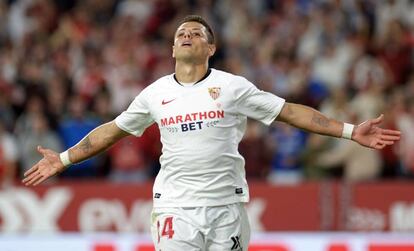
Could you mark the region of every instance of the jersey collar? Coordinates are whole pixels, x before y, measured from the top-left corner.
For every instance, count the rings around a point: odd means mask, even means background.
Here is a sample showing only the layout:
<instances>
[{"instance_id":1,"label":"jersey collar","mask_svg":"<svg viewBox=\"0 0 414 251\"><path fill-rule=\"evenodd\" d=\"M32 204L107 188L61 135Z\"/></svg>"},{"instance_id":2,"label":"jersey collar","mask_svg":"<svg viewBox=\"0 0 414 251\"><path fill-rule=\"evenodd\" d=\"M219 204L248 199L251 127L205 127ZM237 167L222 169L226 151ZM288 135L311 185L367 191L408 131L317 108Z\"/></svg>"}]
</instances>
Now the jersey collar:
<instances>
[{"instance_id":1,"label":"jersey collar","mask_svg":"<svg viewBox=\"0 0 414 251\"><path fill-rule=\"evenodd\" d=\"M207 78L211 73L211 68L209 68L206 73L201 79L196 82L195 82L193 86L201 82ZM173 77L174 79L176 83L177 83L182 86L184 86L177 80L176 75L174 72Z\"/></svg>"}]
</instances>

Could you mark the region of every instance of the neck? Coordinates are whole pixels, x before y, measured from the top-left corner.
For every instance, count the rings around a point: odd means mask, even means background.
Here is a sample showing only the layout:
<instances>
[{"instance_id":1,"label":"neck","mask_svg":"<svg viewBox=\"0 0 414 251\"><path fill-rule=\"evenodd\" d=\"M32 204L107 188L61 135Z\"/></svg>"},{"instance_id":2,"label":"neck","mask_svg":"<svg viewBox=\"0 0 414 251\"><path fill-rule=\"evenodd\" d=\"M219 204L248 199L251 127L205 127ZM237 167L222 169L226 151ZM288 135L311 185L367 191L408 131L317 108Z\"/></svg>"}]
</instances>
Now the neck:
<instances>
[{"instance_id":1,"label":"neck","mask_svg":"<svg viewBox=\"0 0 414 251\"><path fill-rule=\"evenodd\" d=\"M175 75L177 80L181 83L193 83L198 81L204 77L208 70L208 64L188 64L181 62L176 62L175 71Z\"/></svg>"}]
</instances>

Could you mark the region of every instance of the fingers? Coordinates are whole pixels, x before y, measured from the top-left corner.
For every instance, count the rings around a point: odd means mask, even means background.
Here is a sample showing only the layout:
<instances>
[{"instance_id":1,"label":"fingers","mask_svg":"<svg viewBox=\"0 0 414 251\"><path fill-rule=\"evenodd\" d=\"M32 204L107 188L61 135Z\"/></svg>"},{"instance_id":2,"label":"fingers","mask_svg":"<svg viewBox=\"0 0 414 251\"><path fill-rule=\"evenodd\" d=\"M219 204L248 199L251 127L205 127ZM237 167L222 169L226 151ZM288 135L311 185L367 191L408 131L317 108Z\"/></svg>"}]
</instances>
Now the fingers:
<instances>
[{"instance_id":1,"label":"fingers","mask_svg":"<svg viewBox=\"0 0 414 251\"><path fill-rule=\"evenodd\" d=\"M47 172L43 171L43 173L38 169L34 171L33 171L29 174L24 173L26 177L22 180L22 182L25 186L29 186L31 185L35 186L41 183L51 176L53 175L47 174Z\"/></svg>"},{"instance_id":2,"label":"fingers","mask_svg":"<svg viewBox=\"0 0 414 251\"><path fill-rule=\"evenodd\" d=\"M396 136L392 135L381 135L380 138L381 140L396 141L400 139L400 136L398 135L394 135Z\"/></svg>"},{"instance_id":3,"label":"fingers","mask_svg":"<svg viewBox=\"0 0 414 251\"><path fill-rule=\"evenodd\" d=\"M381 130L382 134L391 135L396 135L400 136L401 134L401 132L396 130L384 129Z\"/></svg>"},{"instance_id":4,"label":"fingers","mask_svg":"<svg viewBox=\"0 0 414 251\"><path fill-rule=\"evenodd\" d=\"M376 118L371 120L372 124L376 125L377 124L381 123L383 120L384 116L382 113L380 116Z\"/></svg>"},{"instance_id":5,"label":"fingers","mask_svg":"<svg viewBox=\"0 0 414 251\"><path fill-rule=\"evenodd\" d=\"M384 148L387 145L384 143L385 142L379 139L376 139L372 141L369 146L372 148L379 150Z\"/></svg>"},{"instance_id":6,"label":"fingers","mask_svg":"<svg viewBox=\"0 0 414 251\"><path fill-rule=\"evenodd\" d=\"M32 173L24 179L23 180L22 182L27 186L35 184L39 184L39 182L43 177L43 175L39 172L41 171L37 171Z\"/></svg>"},{"instance_id":7,"label":"fingers","mask_svg":"<svg viewBox=\"0 0 414 251\"><path fill-rule=\"evenodd\" d=\"M378 140L374 142L371 145L371 147L375 149L380 150L389 145L393 145L395 142L396 141L386 140Z\"/></svg>"},{"instance_id":8,"label":"fingers","mask_svg":"<svg viewBox=\"0 0 414 251\"><path fill-rule=\"evenodd\" d=\"M396 140L393 139L397 136L382 136L374 139L370 142L369 147L379 150L380 150L387 146L392 145L394 144Z\"/></svg>"},{"instance_id":9,"label":"fingers","mask_svg":"<svg viewBox=\"0 0 414 251\"><path fill-rule=\"evenodd\" d=\"M384 144L384 146L389 145L393 145L394 143L394 141L384 140L380 140L379 142L380 144Z\"/></svg>"},{"instance_id":10,"label":"fingers","mask_svg":"<svg viewBox=\"0 0 414 251\"><path fill-rule=\"evenodd\" d=\"M41 145L37 146L37 151L44 156L39 162L23 174L25 178L22 181L24 185L28 186L31 185L37 185L56 173L55 168L53 164L55 161L53 157L54 152L52 150L44 148Z\"/></svg>"},{"instance_id":11,"label":"fingers","mask_svg":"<svg viewBox=\"0 0 414 251\"><path fill-rule=\"evenodd\" d=\"M377 149L378 150L384 149L383 148L387 145L382 143L381 143L377 143L373 148Z\"/></svg>"},{"instance_id":12,"label":"fingers","mask_svg":"<svg viewBox=\"0 0 414 251\"><path fill-rule=\"evenodd\" d=\"M37 171L39 167L39 164L37 164L35 165L24 173L24 177L26 177L33 173Z\"/></svg>"},{"instance_id":13,"label":"fingers","mask_svg":"<svg viewBox=\"0 0 414 251\"><path fill-rule=\"evenodd\" d=\"M39 183L37 182L42 179L44 180L45 179L49 176L47 175L41 174L46 172L42 171L44 168L43 164L40 162L39 162L23 174L25 178L22 181L23 184L27 186L31 185L35 185Z\"/></svg>"},{"instance_id":14,"label":"fingers","mask_svg":"<svg viewBox=\"0 0 414 251\"><path fill-rule=\"evenodd\" d=\"M39 179L32 185L36 186L44 181L49 177L47 176L40 176L40 179Z\"/></svg>"},{"instance_id":15,"label":"fingers","mask_svg":"<svg viewBox=\"0 0 414 251\"><path fill-rule=\"evenodd\" d=\"M47 150L48 149L43 148L42 146L38 145L37 148L37 150L40 154L45 155Z\"/></svg>"}]
</instances>

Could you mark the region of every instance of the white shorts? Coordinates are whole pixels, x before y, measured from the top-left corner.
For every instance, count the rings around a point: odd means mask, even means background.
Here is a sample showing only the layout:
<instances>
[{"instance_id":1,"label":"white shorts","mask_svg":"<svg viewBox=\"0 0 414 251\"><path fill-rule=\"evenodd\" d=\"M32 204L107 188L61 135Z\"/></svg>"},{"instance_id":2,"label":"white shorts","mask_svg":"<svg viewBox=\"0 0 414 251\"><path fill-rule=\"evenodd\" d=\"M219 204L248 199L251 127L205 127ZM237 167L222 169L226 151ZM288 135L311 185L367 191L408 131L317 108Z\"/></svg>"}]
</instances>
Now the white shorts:
<instances>
[{"instance_id":1,"label":"white shorts","mask_svg":"<svg viewBox=\"0 0 414 251\"><path fill-rule=\"evenodd\" d=\"M228 205L208 207L160 208L154 208L151 217L151 232L156 251L238 251L247 251L250 235L250 226L248 220L246 211L244 207L244 203L237 203Z\"/></svg>"}]
</instances>

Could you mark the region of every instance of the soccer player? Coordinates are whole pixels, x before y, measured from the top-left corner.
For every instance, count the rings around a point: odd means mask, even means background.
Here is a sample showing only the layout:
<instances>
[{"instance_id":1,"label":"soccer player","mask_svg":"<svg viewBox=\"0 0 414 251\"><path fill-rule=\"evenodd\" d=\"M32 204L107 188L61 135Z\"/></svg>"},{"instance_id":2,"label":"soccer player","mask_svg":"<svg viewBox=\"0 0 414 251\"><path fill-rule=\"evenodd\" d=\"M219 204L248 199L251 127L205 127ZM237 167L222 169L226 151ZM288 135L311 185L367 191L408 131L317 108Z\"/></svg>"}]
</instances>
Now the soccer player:
<instances>
[{"instance_id":1,"label":"soccer player","mask_svg":"<svg viewBox=\"0 0 414 251\"><path fill-rule=\"evenodd\" d=\"M368 120L359 125L346 124L329 118L309 107L288 102L273 94L259 90L245 78L215 69L209 68L209 59L216 51L213 31L207 22L198 16L188 16L180 22L175 34L172 55L176 62L174 74L162 77L150 85L137 96L126 111L122 112L115 120L102 125L92 131L74 146L60 154L49 149L38 147L38 151L43 155L43 159L26 172L23 182L26 185L38 185L46 179L63 171L73 163L78 163L108 148L120 139L131 134L139 137L149 125L157 123L161 132L162 154L160 159L161 169L157 175L153 189L152 236L157 251L208 250L247 250L250 234L250 230L244 204L249 201L249 192L244 169L244 159L238 152L238 145L244 132L247 116L268 125L277 120L314 133L349 139L369 148L381 149L400 139L400 132L378 128L384 116Z\"/></svg>"}]
</instances>

